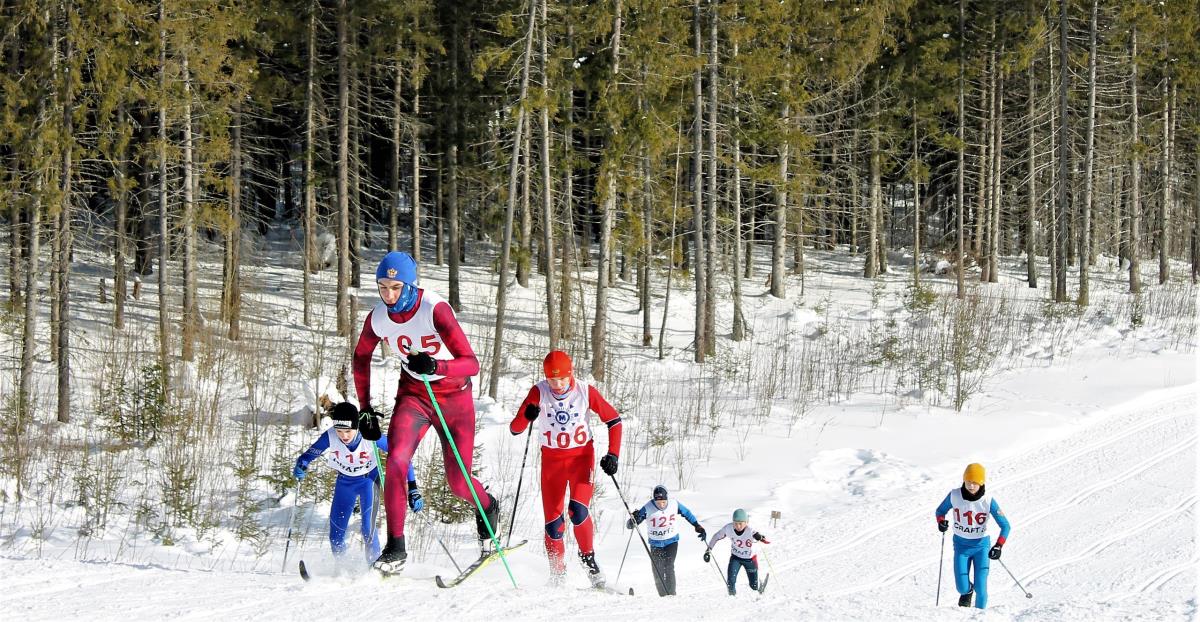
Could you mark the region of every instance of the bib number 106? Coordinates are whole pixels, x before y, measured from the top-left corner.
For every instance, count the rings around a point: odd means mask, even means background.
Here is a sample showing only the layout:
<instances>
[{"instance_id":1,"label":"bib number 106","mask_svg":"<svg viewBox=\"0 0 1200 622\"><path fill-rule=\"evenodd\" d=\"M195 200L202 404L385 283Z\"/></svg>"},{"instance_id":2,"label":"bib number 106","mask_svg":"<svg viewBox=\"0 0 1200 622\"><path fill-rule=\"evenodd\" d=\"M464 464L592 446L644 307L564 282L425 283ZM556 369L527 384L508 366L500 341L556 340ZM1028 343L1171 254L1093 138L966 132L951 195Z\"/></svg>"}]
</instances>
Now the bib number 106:
<instances>
[{"instance_id":1,"label":"bib number 106","mask_svg":"<svg viewBox=\"0 0 1200 622\"><path fill-rule=\"evenodd\" d=\"M573 433L562 431L555 433L551 431L546 431L542 433L545 438L545 445L550 447L565 448L571 447L573 444L577 446L585 444L588 439L587 431L585 427L581 425L576 427Z\"/></svg>"}]
</instances>

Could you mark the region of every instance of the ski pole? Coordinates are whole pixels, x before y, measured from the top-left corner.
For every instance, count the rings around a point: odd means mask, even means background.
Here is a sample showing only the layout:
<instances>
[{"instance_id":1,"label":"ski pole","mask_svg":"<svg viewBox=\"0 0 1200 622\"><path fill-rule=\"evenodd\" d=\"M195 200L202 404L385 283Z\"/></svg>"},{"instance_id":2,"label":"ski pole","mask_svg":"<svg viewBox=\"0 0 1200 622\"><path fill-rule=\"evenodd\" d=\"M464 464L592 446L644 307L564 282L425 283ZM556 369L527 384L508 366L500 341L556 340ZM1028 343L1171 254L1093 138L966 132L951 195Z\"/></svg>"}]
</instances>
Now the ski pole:
<instances>
[{"instance_id":1,"label":"ski pole","mask_svg":"<svg viewBox=\"0 0 1200 622\"><path fill-rule=\"evenodd\" d=\"M623 569L623 567L627 557L633 534L633 530L630 530L630 533L627 542L617 574L614 583L619 583L619 578Z\"/></svg>"},{"instance_id":2,"label":"ski pole","mask_svg":"<svg viewBox=\"0 0 1200 622\"><path fill-rule=\"evenodd\" d=\"M1001 565L1011 577L1018 588L1025 594L1026 598L1031 599L1033 598L1033 595L1024 588L1019 582L1015 576L1007 567L1002 560L998 559L995 561L999 561Z\"/></svg>"},{"instance_id":3,"label":"ski pole","mask_svg":"<svg viewBox=\"0 0 1200 622\"><path fill-rule=\"evenodd\" d=\"M376 488L371 511L371 530L367 540L363 545L369 550L371 542L375 541L378 531L378 524L380 500L384 494L385 474L385 466L380 457L380 452L378 446L372 441L367 441L362 438L360 442L372 442L373 453L379 478Z\"/></svg>"},{"instance_id":4,"label":"ski pole","mask_svg":"<svg viewBox=\"0 0 1200 622\"><path fill-rule=\"evenodd\" d=\"M281 572L287 572L287 562L293 530L293 526L294 518L298 504L298 500L300 483L298 479L297 481L295 495L293 506L289 515L287 537L285 547L285 551Z\"/></svg>"},{"instance_id":5,"label":"ski pole","mask_svg":"<svg viewBox=\"0 0 1200 622\"><path fill-rule=\"evenodd\" d=\"M428 396L441 424L446 443L450 446L465 480L467 487L470 491L476 507L489 534L492 542L501 560L514 588L518 587L494 528L488 519L484 508L475 489L472 478L455 443L443 414L433 391L427 375L421 373L421 378L427 390Z\"/></svg>"},{"instance_id":6,"label":"ski pole","mask_svg":"<svg viewBox=\"0 0 1200 622\"><path fill-rule=\"evenodd\" d=\"M935 600L935 606L940 605L940 591L942 583L942 579L944 559L945 532L942 532L941 543L941 551L939 557L938 585Z\"/></svg>"},{"instance_id":7,"label":"ski pole","mask_svg":"<svg viewBox=\"0 0 1200 622\"><path fill-rule=\"evenodd\" d=\"M462 570L449 550L442 538L434 533L436 528L431 519L425 516L423 512L417 512L413 512L423 519L430 530L441 547L450 559L452 563L455 567L457 572L462 573Z\"/></svg>"},{"instance_id":8,"label":"ski pole","mask_svg":"<svg viewBox=\"0 0 1200 622\"><path fill-rule=\"evenodd\" d=\"M766 553L766 547L764 544L761 548L764 560L766 561L768 569L767 578L772 574L775 574L771 563L769 557Z\"/></svg>"},{"instance_id":9,"label":"ski pole","mask_svg":"<svg viewBox=\"0 0 1200 622\"><path fill-rule=\"evenodd\" d=\"M515 523L515 518L519 502L525 468L528 455L533 426L531 422L528 429L524 455L519 474L519 478L511 516L509 529L506 537L505 546L509 546L511 542L511 537Z\"/></svg>"},{"instance_id":10,"label":"ski pole","mask_svg":"<svg viewBox=\"0 0 1200 622\"><path fill-rule=\"evenodd\" d=\"M624 496L620 486L614 475L610 475L610 478L613 482L620 498L629 516L634 515ZM649 559L653 560L649 546L641 532L639 525L635 525L635 529ZM661 592L665 591L662 581L657 572L653 572L656 588Z\"/></svg>"},{"instance_id":11,"label":"ski pole","mask_svg":"<svg viewBox=\"0 0 1200 622\"><path fill-rule=\"evenodd\" d=\"M725 585L728 590L729 587L729 583L726 575L721 572L720 568L715 559L712 559L710 555L710 560L712 565L714 569L718 574L720 581Z\"/></svg>"}]
</instances>

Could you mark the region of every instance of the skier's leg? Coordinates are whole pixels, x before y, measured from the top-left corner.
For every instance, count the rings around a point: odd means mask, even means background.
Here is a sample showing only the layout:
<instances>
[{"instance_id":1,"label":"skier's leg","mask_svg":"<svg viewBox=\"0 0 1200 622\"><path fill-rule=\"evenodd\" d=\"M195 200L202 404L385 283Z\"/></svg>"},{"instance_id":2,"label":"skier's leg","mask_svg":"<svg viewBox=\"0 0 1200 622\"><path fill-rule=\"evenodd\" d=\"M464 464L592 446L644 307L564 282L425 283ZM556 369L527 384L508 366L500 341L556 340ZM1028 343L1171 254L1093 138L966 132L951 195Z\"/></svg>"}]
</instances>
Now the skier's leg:
<instances>
[{"instance_id":1,"label":"skier's leg","mask_svg":"<svg viewBox=\"0 0 1200 622\"><path fill-rule=\"evenodd\" d=\"M397 402L389 426L388 435L389 449L385 471L384 502L389 540L403 536L407 507L407 472L413 455L420 441L430 425L425 406L419 399L413 396L401 396Z\"/></svg>"},{"instance_id":2,"label":"skier's leg","mask_svg":"<svg viewBox=\"0 0 1200 622\"><path fill-rule=\"evenodd\" d=\"M953 557L953 562L956 590L961 595L971 592L971 584L969 574L970 549L961 549L955 545Z\"/></svg>"},{"instance_id":3,"label":"skier's leg","mask_svg":"<svg viewBox=\"0 0 1200 622\"><path fill-rule=\"evenodd\" d=\"M589 445L573 451L569 463L564 465L567 478L570 488L570 502L568 506L568 515L573 525L573 531L581 554L593 554L594 527L589 508L594 488L593 480L594 464L594 448Z\"/></svg>"},{"instance_id":4,"label":"skier's leg","mask_svg":"<svg viewBox=\"0 0 1200 622\"><path fill-rule=\"evenodd\" d=\"M756 556L744 562L748 578L750 588L756 592L758 589L758 565Z\"/></svg>"},{"instance_id":5,"label":"skier's leg","mask_svg":"<svg viewBox=\"0 0 1200 622\"><path fill-rule=\"evenodd\" d=\"M545 529L545 546L552 574L559 575L565 573L565 546L564 542L565 522L563 515L566 481L560 464L553 451L542 451L541 492Z\"/></svg>"},{"instance_id":6,"label":"skier's leg","mask_svg":"<svg viewBox=\"0 0 1200 622\"><path fill-rule=\"evenodd\" d=\"M665 586L665 567L666 561L664 548L651 545L650 550L650 557L652 565L652 572L654 573L656 589L660 597L667 595L668 593Z\"/></svg>"},{"instance_id":7,"label":"skier's leg","mask_svg":"<svg viewBox=\"0 0 1200 622\"><path fill-rule=\"evenodd\" d=\"M359 488L355 495L358 497L361 510L361 530L365 546L368 561L374 561L380 553L379 537L375 527L375 483L368 477L363 477L355 485Z\"/></svg>"},{"instance_id":8,"label":"skier's leg","mask_svg":"<svg viewBox=\"0 0 1200 622\"><path fill-rule=\"evenodd\" d=\"M451 437L457 448L466 472L471 473L474 448L475 419L473 399L469 390L438 397L441 410ZM434 426L442 445L447 484L453 494L464 500L474 508L475 504L472 488L487 515L487 523L496 534L500 534L499 517L499 504L493 496L487 493L483 484L473 477L468 482L464 477L450 444L439 422ZM478 536L482 540L490 540L490 535L479 514L478 509L474 509ZM430 404L426 404L431 422L437 418Z\"/></svg>"},{"instance_id":9,"label":"skier's leg","mask_svg":"<svg viewBox=\"0 0 1200 622\"><path fill-rule=\"evenodd\" d=\"M329 518L329 538L332 552L336 556L343 554L346 550L346 533L355 502L355 491L340 476L335 483Z\"/></svg>"},{"instance_id":10,"label":"skier's leg","mask_svg":"<svg viewBox=\"0 0 1200 622\"><path fill-rule=\"evenodd\" d=\"M727 569L727 587L729 595L736 595L736 577L738 576L741 566L737 557L731 554L729 558Z\"/></svg>"},{"instance_id":11,"label":"skier's leg","mask_svg":"<svg viewBox=\"0 0 1200 622\"><path fill-rule=\"evenodd\" d=\"M990 547L990 538L985 538L982 546L977 549L972 559L972 563L974 570L975 606L980 609L985 609L988 601L987 583L990 567L990 562L987 556L987 552Z\"/></svg>"},{"instance_id":12,"label":"skier's leg","mask_svg":"<svg viewBox=\"0 0 1200 622\"><path fill-rule=\"evenodd\" d=\"M668 595L676 595L676 586L675 571L674 567L678 548L678 542L675 542L662 549L663 556L664 578L663 582L665 590Z\"/></svg>"}]
</instances>

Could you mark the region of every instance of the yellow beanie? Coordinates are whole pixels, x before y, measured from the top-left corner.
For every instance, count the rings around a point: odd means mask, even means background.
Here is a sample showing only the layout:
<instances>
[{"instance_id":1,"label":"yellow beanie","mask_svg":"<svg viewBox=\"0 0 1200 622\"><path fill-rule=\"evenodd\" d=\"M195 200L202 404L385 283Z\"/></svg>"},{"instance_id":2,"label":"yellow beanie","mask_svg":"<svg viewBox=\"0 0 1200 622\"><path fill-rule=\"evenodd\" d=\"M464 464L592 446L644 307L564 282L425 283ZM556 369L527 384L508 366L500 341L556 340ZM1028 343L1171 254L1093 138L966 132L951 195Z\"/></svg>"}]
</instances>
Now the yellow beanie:
<instances>
[{"instance_id":1,"label":"yellow beanie","mask_svg":"<svg viewBox=\"0 0 1200 622\"><path fill-rule=\"evenodd\" d=\"M973 463L967 466L962 477L964 482L973 482L982 485L985 483L985 469L981 464Z\"/></svg>"}]
</instances>

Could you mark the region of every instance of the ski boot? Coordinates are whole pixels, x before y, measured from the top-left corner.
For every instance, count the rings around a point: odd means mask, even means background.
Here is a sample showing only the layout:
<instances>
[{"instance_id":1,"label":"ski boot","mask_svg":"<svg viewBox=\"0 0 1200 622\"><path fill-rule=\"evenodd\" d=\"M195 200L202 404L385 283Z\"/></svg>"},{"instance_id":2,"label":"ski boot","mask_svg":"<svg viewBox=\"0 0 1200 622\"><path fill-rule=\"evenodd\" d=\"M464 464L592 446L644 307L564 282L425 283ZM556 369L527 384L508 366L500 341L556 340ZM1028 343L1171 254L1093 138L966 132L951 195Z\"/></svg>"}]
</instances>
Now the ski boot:
<instances>
[{"instance_id":1,"label":"ski boot","mask_svg":"<svg viewBox=\"0 0 1200 622\"><path fill-rule=\"evenodd\" d=\"M958 603L959 607L971 607L973 603L973 598L974 594L973 589L965 594L960 595Z\"/></svg>"},{"instance_id":2,"label":"ski boot","mask_svg":"<svg viewBox=\"0 0 1200 622\"><path fill-rule=\"evenodd\" d=\"M488 493L486 498L490 503L489 508L485 511L488 523L499 538L500 533L499 518L500 509L498 502L494 496ZM475 518L477 529L477 534L480 541L481 552L485 554L492 551L491 535L481 516L476 512Z\"/></svg>"},{"instance_id":3,"label":"ski boot","mask_svg":"<svg viewBox=\"0 0 1200 622\"><path fill-rule=\"evenodd\" d=\"M376 570L385 576L396 574L402 570L407 560L407 554L405 548L404 536L393 536L389 534L387 543L383 550L372 566Z\"/></svg>"},{"instance_id":4,"label":"ski boot","mask_svg":"<svg viewBox=\"0 0 1200 622\"><path fill-rule=\"evenodd\" d=\"M589 579L593 588L603 588L605 585L605 576L596 563L594 553L586 553L580 552L579 555L581 562L587 570Z\"/></svg>"}]
</instances>

